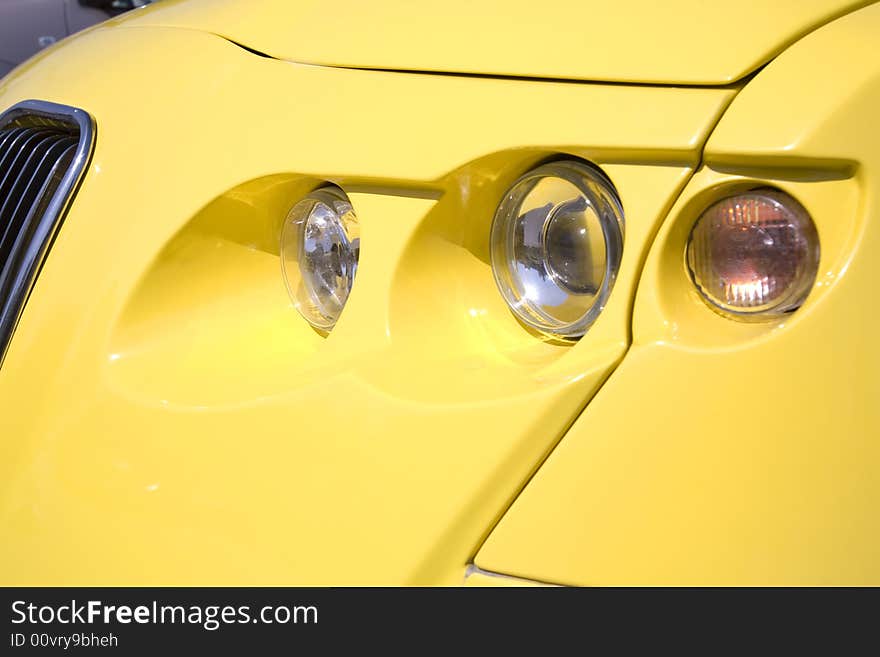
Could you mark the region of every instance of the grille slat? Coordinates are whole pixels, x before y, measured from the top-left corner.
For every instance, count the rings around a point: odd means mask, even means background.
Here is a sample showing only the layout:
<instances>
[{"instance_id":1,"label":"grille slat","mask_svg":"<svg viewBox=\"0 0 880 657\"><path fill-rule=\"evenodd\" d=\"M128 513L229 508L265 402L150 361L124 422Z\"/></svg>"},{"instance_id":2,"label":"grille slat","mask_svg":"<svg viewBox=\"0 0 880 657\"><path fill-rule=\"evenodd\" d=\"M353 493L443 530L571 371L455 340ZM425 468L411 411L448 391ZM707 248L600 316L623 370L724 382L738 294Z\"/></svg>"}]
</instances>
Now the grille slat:
<instances>
[{"instance_id":1,"label":"grille slat","mask_svg":"<svg viewBox=\"0 0 880 657\"><path fill-rule=\"evenodd\" d=\"M8 218L8 214L21 197L22 187L26 185L33 173L35 167L52 144L56 143L64 138L62 134L47 134L35 143L24 144L18 158L13 163L7 176L6 184L0 183L0 224L5 223L3 219Z\"/></svg>"},{"instance_id":2,"label":"grille slat","mask_svg":"<svg viewBox=\"0 0 880 657\"><path fill-rule=\"evenodd\" d=\"M7 305L15 302L9 291L37 272L32 268L37 265L29 263L38 263L42 260L35 257L39 251L47 246L50 231L54 228L53 222L45 216L45 200L51 196L47 192L55 188L68 168L76 150L76 145L70 145L52 165L51 169L43 184L38 196L42 197L44 201L31 206L21 229L14 238L8 257L0 269L0 299L4 300L0 316L7 312Z\"/></svg>"},{"instance_id":3,"label":"grille slat","mask_svg":"<svg viewBox=\"0 0 880 657\"><path fill-rule=\"evenodd\" d=\"M54 139L45 149L42 155L29 171L30 175L22 190L18 204L12 210L11 221L15 221L16 217L24 215L33 205L37 204L40 198L39 192L44 191L44 184L49 177L49 173L53 170L58 162L69 152L71 147L76 145L76 141L70 138ZM0 217L4 213L0 209Z\"/></svg>"},{"instance_id":4,"label":"grille slat","mask_svg":"<svg viewBox=\"0 0 880 657\"><path fill-rule=\"evenodd\" d=\"M11 187L5 201L0 201L0 226L5 226L0 235L0 270L10 255L11 243L21 229L29 210L34 204L39 202L38 193L43 190L46 178L55 163L69 147L76 144L76 140L59 134L46 137L34 147L26 162L20 168L19 175Z\"/></svg>"},{"instance_id":5,"label":"grille slat","mask_svg":"<svg viewBox=\"0 0 880 657\"><path fill-rule=\"evenodd\" d=\"M6 152L6 148L7 142L11 142L17 135L25 130L20 128L19 129L5 130L3 131L3 135L0 139L0 160L2 162L3 156Z\"/></svg>"},{"instance_id":6,"label":"grille slat","mask_svg":"<svg viewBox=\"0 0 880 657\"><path fill-rule=\"evenodd\" d=\"M7 156L0 163L0 199L6 199L11 190L11 186L20 170L23 163L27 158L34 143L47 135L49 131L26 129L15 139L11 142Z\"/></svg>"},{"instance_id":7,"label":"grille slat","mask_svg":"<svg viewBox=\"0 0 880 657\"><path fill-rule=\"evenodd\" d=\"M82 175L93 145L93 125L90 117L82 110L38 101L25 101L0 115L0 364L8 344L73 192Z\"/></svg>"}]
</instances>

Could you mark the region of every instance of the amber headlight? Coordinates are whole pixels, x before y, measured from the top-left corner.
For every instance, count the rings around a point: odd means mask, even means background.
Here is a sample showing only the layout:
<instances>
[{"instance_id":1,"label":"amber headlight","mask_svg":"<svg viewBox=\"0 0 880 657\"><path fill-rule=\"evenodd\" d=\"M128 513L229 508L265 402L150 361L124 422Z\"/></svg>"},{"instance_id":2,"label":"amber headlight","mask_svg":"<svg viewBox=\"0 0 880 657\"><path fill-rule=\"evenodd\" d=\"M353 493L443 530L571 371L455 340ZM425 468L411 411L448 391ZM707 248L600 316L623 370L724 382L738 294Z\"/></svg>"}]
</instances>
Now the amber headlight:
<instances>
[{"instance_id":1,"label":"amber headlight","mask_svg":"<svg viewBox=\"0 0 880 657\"><path fill-rule=\"evenodd\" d=\"M526 325L549 335L565 338L579 338L585 333L604 307L617 275L623 248L623 214L621 205L610 183L601 173L589 166L576 161L558 161L536 168L516 181L503 198L495 214L491 235L491 262L497 286L513 313Z\"/></svg>"},{"instance_id":2,"label":"amber headlight","mask_svg":"<svg viewBox=\"0 0 880 657\"><path fill-rule=\"evenodd\" d=\"M311 325L326 332L335 325L349 296L356 274L359 255L359 237L358 224L351 203L341 190L327 187L317 190L295 205L286 218L281 237L281 261L286 286L296 308Z\"/></svg>"},{"instance_id":3,"label":"amber headlight","mask_svg":"<svg viewBox=\"0 0 880 657\"><path fill-rule=\"evenodd\" d=\"M791 196L773 189L760 189L725 198L715 203L703 212L693 227L687 247L687 263L693 281L706 302L715 310L729 317L740 319L770 320L797 309L808 296L816 277L819 260L819 242L815 225L806 210Z\"/></svg>"}]
</instances>

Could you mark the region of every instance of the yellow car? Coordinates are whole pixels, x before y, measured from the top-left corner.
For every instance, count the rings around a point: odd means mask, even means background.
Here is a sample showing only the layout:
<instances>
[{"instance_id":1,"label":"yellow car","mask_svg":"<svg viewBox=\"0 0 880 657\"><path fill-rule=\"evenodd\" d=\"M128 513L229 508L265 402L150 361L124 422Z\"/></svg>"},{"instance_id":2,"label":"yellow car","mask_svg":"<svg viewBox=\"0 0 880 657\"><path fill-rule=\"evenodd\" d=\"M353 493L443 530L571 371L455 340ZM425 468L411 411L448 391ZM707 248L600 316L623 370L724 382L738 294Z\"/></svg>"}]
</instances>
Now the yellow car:
<instances>
[{"instance_id":1,"label":"yellow car","mask_svg":"<svg viewBox=\"0 0 880 657\"><path fill-rule=\"evenodd\" d=\"M52 47L0 81L0 443L0 585L640 584L880 584L880 313L874 309L880 277L880 5L856 0L474 1L168 0L117 18Z\"/></svg>"}]
</instances>

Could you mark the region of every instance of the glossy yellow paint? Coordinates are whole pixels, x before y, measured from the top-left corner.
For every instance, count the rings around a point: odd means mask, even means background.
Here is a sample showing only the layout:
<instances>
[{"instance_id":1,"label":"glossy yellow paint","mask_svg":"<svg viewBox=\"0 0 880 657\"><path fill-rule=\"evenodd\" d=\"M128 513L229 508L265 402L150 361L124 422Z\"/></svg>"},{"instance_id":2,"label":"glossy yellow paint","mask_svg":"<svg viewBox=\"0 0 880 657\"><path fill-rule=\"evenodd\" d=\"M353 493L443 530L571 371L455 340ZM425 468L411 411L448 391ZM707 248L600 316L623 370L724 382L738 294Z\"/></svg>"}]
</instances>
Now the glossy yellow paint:
<instances>
[{"instance_id":1,"label":"glossy yellow paint","mask_svg":"<svg viewBox=\"0 0 880 657\"><path fill-rule=\"evenodd\" d=\"M875 126L880 104L880 67L876 36L880 31L880 6L874 6L841 19L805 38L769 65L736 98L707 143L704 168L693 177L671 211L651 249L636 296L632 346L624 360L513 505L475 558L479 567L543 581L588 584L880 584L880 478L880 342L880 317L874 303L880 272L880 135ZM779 324L743 324L717 316L702 303L688 281L683 258L687 235L698 212L725 190L768 182L800 198L817 223L822 250L818 280L803 308Z\"/></svg>"},{"instance_id":2,"label":"glossy yellow paint","mask_svg":"<svg viewBox=\"0 0 880 657\"><path fill-rule=\"evenodd\" d=\"M32 97L86 108L97 121L97 147L86 177L40 275L0 373L0 526L0 584L203 584L458 583L486 532L624 354L630 339L632 301L644 257L662 218L699 161L701 146L735 90L658 88L424 76L306 66L256 56L219 37L190 29L114 27L96 29L53 50L0 82L0 108ZM587 336L575 345L551 343L528 332L513 319L494 287L488 260L487 228L505 186L538 161L561 152L600 163L618 188L626 213L626 243L621 271L607 308ZM279 224L290 205L325 179L348 191L362 226L362 258L354 291L338 325L327 338L312 332L291 306L281 279L277 248Z\"/></svg>"},{"instance_id":3,"label":"glossy yellow paint","mask_svg":"<svg viewBox=\"0 0 880 657\"><path fill-rule=\"evenodd\" d=\"M200 0L165 0L149 9L120 18L125 24L191 28L219 34L278 58L323 65L630 82L677 84L725 84L738 80L765 64L791 43L824 22L871 2L867 0L746 0L711 2L703 0L618 0L611 2L508 0L376 0L369 2L327 2L323 0Z\"/></svg>"}]
</instances>

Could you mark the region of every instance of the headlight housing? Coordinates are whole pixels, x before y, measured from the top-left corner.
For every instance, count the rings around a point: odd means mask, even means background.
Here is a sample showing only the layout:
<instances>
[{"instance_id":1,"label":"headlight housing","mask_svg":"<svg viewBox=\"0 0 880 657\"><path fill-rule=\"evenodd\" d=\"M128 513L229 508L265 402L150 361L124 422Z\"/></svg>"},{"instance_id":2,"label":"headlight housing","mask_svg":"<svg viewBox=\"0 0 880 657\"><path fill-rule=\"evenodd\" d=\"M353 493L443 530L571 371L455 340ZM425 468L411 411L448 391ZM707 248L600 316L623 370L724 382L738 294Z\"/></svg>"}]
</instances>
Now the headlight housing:
<instances>
[{"instance_id":1,"label":"headlight housing","mask_svg":"<svg viewBox=\"0 0 880 657\"><path fill-rule=\"evenodd\" d=\"M687 247L687 265L694 284L710 307L728 317L744 320L772 320L797 309L807 297L815 281L819 263L819 241L814 223L802 205L789 195L774 189L758 189L724 198L712 204L699 217L693 227Z\"/></svg>"},{"instance_id":2,"label":"headlight housing","mask_svg":"<svg viewBox=\"0 0 880 657\"><path fill-rule=\"evenodd\" d=\"M337 188L328 187L316 190L294 206L289 213L282 230L280 247L283 275L290 296L296 308L311 325L322 331L329 331L337 322L353 286L358 264L360 245L358 223L351 204L345 194Z\"/></svg>"},{"instance_id":3,"label":"headlight housing","mask_svg":"<svg viewBox=\"0 0 880 657\"><path fill-rule=\"evenodd\" d=\"M623 246L623 210L615 191L606 177L591 166L575 161L557 161L538 167L518 179L506 193L495 214L491 234L491 257L493 273L499 290L517 318L531 328L554 337L576 339L583 336L605 306L619 269Z\"/></svg>"}]
</instances>

